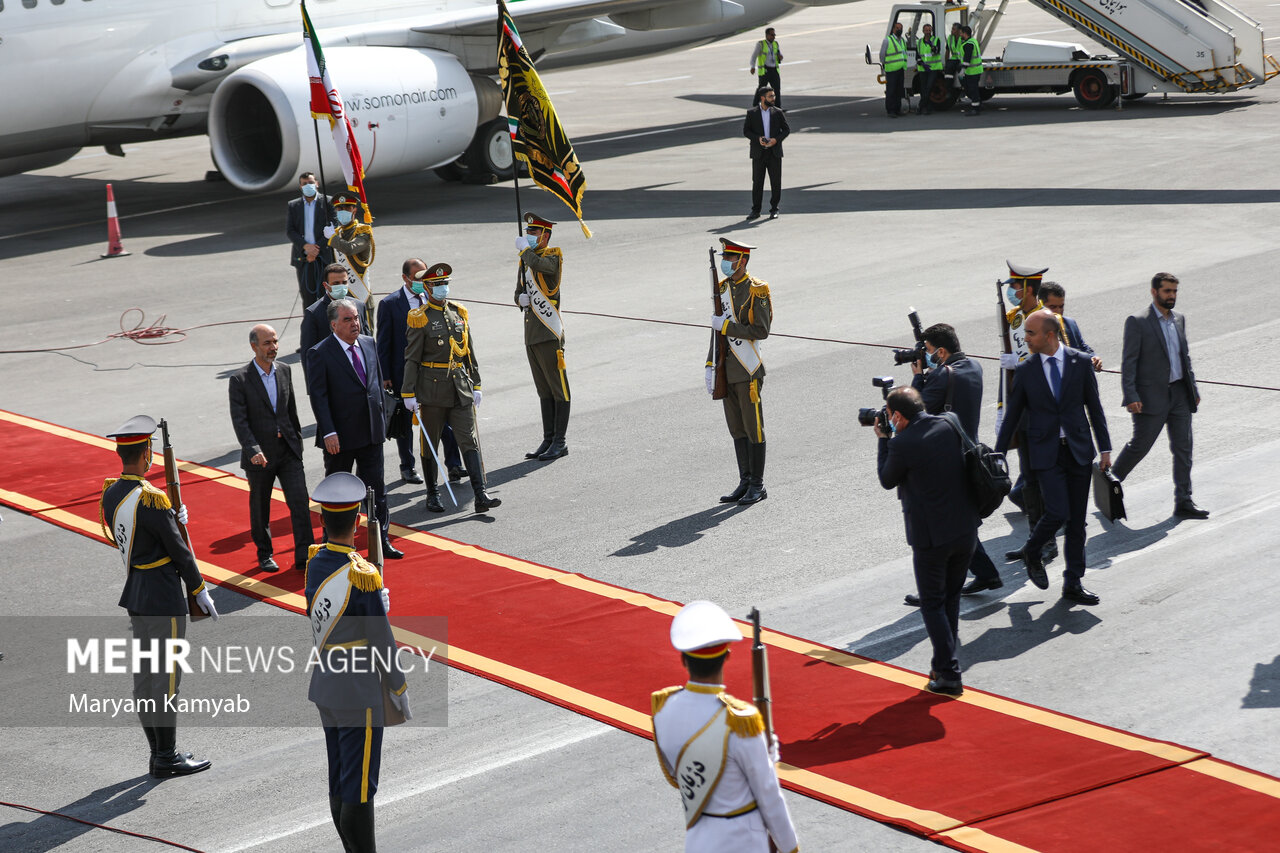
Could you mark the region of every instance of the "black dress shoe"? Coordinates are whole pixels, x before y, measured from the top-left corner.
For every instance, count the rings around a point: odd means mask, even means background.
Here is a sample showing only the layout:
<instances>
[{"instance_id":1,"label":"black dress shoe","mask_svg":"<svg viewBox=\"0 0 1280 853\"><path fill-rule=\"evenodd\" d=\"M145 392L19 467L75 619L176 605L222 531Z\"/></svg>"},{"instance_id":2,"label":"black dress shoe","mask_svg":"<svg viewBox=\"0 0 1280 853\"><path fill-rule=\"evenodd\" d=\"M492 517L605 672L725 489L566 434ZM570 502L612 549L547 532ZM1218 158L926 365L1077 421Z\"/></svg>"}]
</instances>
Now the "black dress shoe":
<instances>
[{"instance_id":1,"label":"black dress shoe","mask_svg":"<svg viewBox=\"0 0 1280 853\"><path fill-rule=\"evenodd\" d=\"M776 220L779 216L779 212L776 210L772 210L769 215L769 220Z\"/></svg>"},{"instance_id":2,"label":"black dress shoe","mask_svg":"<svg viewBox=\"0 0 1280 853\"><path fill-rule=\"evenodd\" d=\"M382 550L384 559L400 559L404 556L403 552L397 549L390 544L389 540L384 540L382 544Z\"/></svg>"},{"instance_id":3,"label":"black dress shoe","mask_svg":"<svg viewBox=\"0 0 1280 853\"><path fill-rule=\"evenodd\" d=\"M926 686L927 691L935 694L955 697L963 696L963 686L961 680L944 680L935 677L930 679Z\"/></svg>"},{"instance_id":4,"label":"black dress shoe","mask_svg":"<svg viewBox=\"0 0 1280 853\"><path fill-rule=\"evenodd\" d=\"M446 510L443 505L438 491L428 493L425 506L426 511L433 513L442 513Z\"/></svg>"},{"instance_id":5,"label":"black dress shoe","mask_svg":"<svg viewBox=\"0 0 1280 853\"><path fill-rule=\"evenodd\" d=\"M916 607L920 607L921 604L919 596L915 594L907 594L904 598L904 604L907 606Z\"/></svg>"},{"instance_id":6,"label":"black dress shoe","mask_svg":"<svg viewBox=\"0 0 1280 853\"><path fill-rule=\"evenodd\" d=\"M162 754L156 756L151 763L151 776L158 779L189 775L208 769L211 765L211 761L203 759L199 760L193 758L192 753L180 753L175 751L166 756Z\"/></svg>"},{"instance_id":7,"label":"black dress shoe","mask_svg":"<svg viewBox=\"0 0 1280 853\"><path fill-rule=\"evenodd\" d=\"M1100 600L1099 596L1078 584L1065 584L1062 593L1062 598L1082 604L1091 606L1099 604Z\"/></svg>"},{"instance_id":8,"label":"black dress shoe","mask_svg":"<svg viewBox=\"0 0 1280 853\"><path fill-rule=\"evenodd\" d=\"M1033 584L1040 589L1045 589L1049 587L1048 577L1040 554L1036 553L1025 547L1022 551L1022 558L1025 564L1028 575Z\"/></svg>"},{"instance_id":9,"label":"black dress shoe","mask_svg":"<svg viewBox=\"0 0 1280 853\"><path fill-rule=\"evenodd\" d=\"M485 490L482 488L475 492L474 509L474 513L486 513L490 509L500 506L503 503L501 499L488 496Z\"/></svg>"},{"instance_id":10,"label":"black dress shoe","mask_svg":"<svg viewBox=\"0 0 1280 853\"><path fill-rule=\"evenodd\" d=\"M1174 512L1175 517L1186 519L1195 519L1199 520L1208 519L1210 512L1197 506L1193 501L1188 500L1176 504Z\"/></svg>"},{"instance_id":11,"label":"black dress shoe","mask_svg":"<svg viewBox=\"0 0 1280 853\"><path fill-rule=\"evenodd\" d=\"M422 484L423 480L413 468L405 468L401 470L401 478L403 482L411 484Z\"/></svg>"},{"instance_id":12,"label":"black dress shoe","mask_svg":"<svg viewBox=\"0 0 1280 853\"><path fill-rule=\"evenodd\" d=\"M467 472L465 468L458 466L450 466L448 469L448 478L451 483L457 483L467 476Z\"/></svg>"},{"instance_id":13,"label":"black dress shoe","mask_svg":"<svg viewBox=\"0 0 1280 853\"><path fill-rule=\"evenodd\" d=\"M756 210L752 210L746 217L746 221L752 221L760 218L760 212Z\"/></svg>"},{"instance_id":14,"label":"black dress shoe","mask_svg":"<svg viewBox=\"0 0 1280 853\"><path fill-rule=\"evenodd\" d=\"M259 567L262 571L272 573L278 571L280 567L272 557L268 556L259 560Z\"/></svg>"},{"instance_id":15,"label":"black dress shoe","mask_svg":"<svg viewBox=\"0 0 1280 853\"><path fill-rule=\"evenodd\" d=\"M1041 558L1043 562L1048 563L1058 556L1059 552L1056 541L1051 541L1045 545L1041 552ZM1023 550L1020 548L1005 552L1005 561L1008 562L1022 560Z\"/></svg>"},{"instance_id":16,"label":"black dress shoe","mask_svg":"<svg viewBox=\"0 0 1280 853\"><path fill-rule=\"evenodd\" d=\"M961 588L961 595L973 595L986 590L994 590L1003 587L1003 582L999 577L989 580L975 579Z\"/></svg>"}]
</instances>

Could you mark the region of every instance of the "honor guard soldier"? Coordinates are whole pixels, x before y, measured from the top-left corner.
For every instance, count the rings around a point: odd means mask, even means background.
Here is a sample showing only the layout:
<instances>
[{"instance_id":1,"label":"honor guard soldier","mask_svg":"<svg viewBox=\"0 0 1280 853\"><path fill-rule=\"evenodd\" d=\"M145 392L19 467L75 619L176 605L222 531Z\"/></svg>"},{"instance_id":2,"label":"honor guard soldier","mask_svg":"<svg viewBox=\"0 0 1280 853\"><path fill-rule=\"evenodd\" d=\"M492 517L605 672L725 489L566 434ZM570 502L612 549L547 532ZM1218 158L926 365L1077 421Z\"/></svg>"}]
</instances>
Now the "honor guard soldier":
<instances>
[{"instance_id":1,"label":"honor guard soldier","mask_svg":"<svg viewBox=\"0 0 1280 853\"><path fill-rule=\"evenodd\" d=\"M407 318L407 338L402 396L410 412L416 412L432 444L422 452L428 493L426 508L429 512L444 512L437 485L438 466L435 455L445 423L451 426L473 488L475 512L482 513L501 505L501 500L488 496L478 437L476 409L482 400L481 382L466 308L447 299L452 268L446 263L436 263L415 273L415 279L425 282L427 303L410 311Z\"/></svg>"},{"instance_id":2,"label":"honor guard soldier","mask_svg":"<svg viewBox=\"0 0 1280 853\"><path fill-rule=\"evenodd\" d=\"M548 246L554 223L531 212L524 215L527 235L517 238L516 247L520 254L521 274L516 287L514 299L523 310L526 351L541 407L543 427L543 440L534 451L525 454L526 459L553 460L568 454L566 435L570 411L570 393L564 357L565 337L560 308L560 290L562 271L562 251Z\"/></svg>"},{"instance_id":3,"label":"honor guard soldier","mask_svg":"<svg viewBox=\"0 0 1280 853\"><path fill-rule=\"evenodd\" d=\"M378 788L384 717L384 698L407 719L411 719L405 676L396 663L397 646L387 617L390 601L379 571L354 550L354 538L361 502L366 496L366 484L353 474L338 471L322 480L311 496L320 506L327 544L312 546L307 567L305 593L313 633L312 674L308 697L317 706L325 733L329 773L329 799L332 818L343 845L349 853L375 852L374 797Z\"/></svg>"},{"instance_id":4,"label":"honor guard soldier","mask_svg":"<svg viewBox=\"0 0 1280 853\"><path fill-rule=\"evenodd\" d=\"M348 277L348 296L357 300L361 305L361 321L366 333L372 335L375 329L371 305L371 288L368 281L368 271L375 258L375 246L372 227L358 216L363 204L356 192L347 191L335 195L330 203L338 226L328 225L323 231L336 261L346 268Z\"/></svg>"},{"instance_id":5,"label":"honor guard soldier","mask_svg":"<svg viewBox=\"0 0 1280 853\"><path fill-rule=\"evenodd\" d=\"M694 601L683 607L671 622L671 641L689 675L688 683L654 692L651 698L655 744L663 774L670 785L680 790L686 825L686 853L766 853L771 838L776 850L791 853L799 849L796 833L776 776L777 747L766 740L764 720L757 708L726 694L722 676L730 645L744 637L724 610L709 601Z\"/></svg>"},{"instance_id":6,"label":"honor guard soldier","mask_svg":"<svg viewBox=\"0 0 1280 853\"><path fill-rule=\"evenodd\" d=\"M726 336L728 357L724 366L727 391L723 401L729 432L733 439L740 477L739 484L731 493L720 498L720 502L748 505L768 498L763 483L766 452L761 396L762 383L766 372L760 355L758 342L768 337L773 316L768 283L747 274L746 269L753 246L720 238L722 245L721 271L726 277L719 282L720 309L711 319L711 329ZM712 392L714 384L714 345L708 356L706 375L708 392Z\"/></svg>"},{"instance_id":7,"label":"honor guard soldier","mask_svg":"<svg viewBox=\"0 0 1280 853\"><path fill-rule=\"evenodd\" d=\"M104 534L117 544L126 569L126 579L119 605L128 611L133 637L144 644L185 638L188 613L187 594L194 596L199 607L216 621L218 615L195 560L177 525L187 523L186 507L180 507L175 515L167 495L144 479L152 464L151 436L158 427L154 419L140 414L106 437L114 439L122 464L121 478L104 480L99 513ZM143 670L134 673L133 698L138 701L140 720L151 749L150 774L156 778L188 775L210 768L210 762L176 750L176 713L165 701L177 696L183 672L179 666L164 672L158 660L142 659Z\"/></svg>"}]
</instances>

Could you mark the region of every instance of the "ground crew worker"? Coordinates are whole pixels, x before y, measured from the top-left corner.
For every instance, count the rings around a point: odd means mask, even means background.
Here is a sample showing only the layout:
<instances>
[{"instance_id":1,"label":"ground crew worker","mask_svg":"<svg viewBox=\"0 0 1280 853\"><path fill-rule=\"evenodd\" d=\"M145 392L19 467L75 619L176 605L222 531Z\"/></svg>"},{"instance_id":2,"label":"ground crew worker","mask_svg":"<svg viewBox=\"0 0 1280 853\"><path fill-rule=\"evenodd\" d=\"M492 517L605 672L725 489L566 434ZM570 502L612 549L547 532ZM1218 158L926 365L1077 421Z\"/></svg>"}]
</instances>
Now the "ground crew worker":
<instances>
[{"instance_id":1,"label":"ground crew worker","mask_svg":"<svg viewBox=\"0 0 1280 853\"><path fill-rule=\"evenodd\" d=\"M752 705L726 694L722 673L732 643L742 640L742 632L722 608L709 601L695 601L685 605L673 619L669 636L689 675L686 685L669 687L652 694L651 703L655 744L661 768L669 784L680 791L686 826L686 852L764 853L771 849L791 853L799 850L797 836L778 782L775 765L779 759L776 739L767 740L762 714Z\"/></svg>"},{"instance_id":2,"label":"ground crew worker","mask_svg":"<svg viewBox=\"0 0 1280 853\"><path fill-rule=\"evenodd\" d=\"M927 23L922 26L922 34L917 44L917 61L918 87L920 94L920 102L919 113L930 114L933 110L932 92L935 84L941 75L944 61L941 42L933 33L932 25Z\"/></svg>"},{"instance_id":3,"label":"ground crew worker","mask_svg":"<svg viewBox=\"0 0 1280 853\"><path fill-rule=\"evenodd\" d=\"M980 47L969 26L965 25L960 28L963 38L961 60L961 75L964 92L970 103L971 116L980 114L981 108L980 82L983 72L983 64Z\"/></svg>"},{"instance_id":4,"label":"ground crew worker","mask_svg":"<svg viewBox=\"0 0 1280 853\"><path fill-rule=\"evenodd\" d=\"M346 191L334 196L331 203L337 226L327 225L323 232L334 254L335 261L341 263L348 271L348 294L361 304L361 322L366 334L375 335L374 319L371 307L371 289L368 279L368 271L375 258L375 245L371 226L361 220L359 214L362 203L357 193Z\"/></svg>"},{"instance_id":5,"label":"ground crew worker","mask_svg":"<svg viewBox=\"0 0 1280 853\"><path fill-rule=\"evenodd\" d=\"M945 70L946 74L955 76L958 80L961 64L962 46L964 39L959 22L954 22L946 42L946 55Z\"/></svg>"},{"instance_id":6,"label":"ground crew worker","mask_svg":"<svg viewBox=\"0 0 1280 853\"><path fill-rule=\"evenodd\" d=\"M904 84L906 61L906 43L903 37L903 27L901 22L895 22L891 32L882 43L879 56L886 82L885 99L885 108L889 117L897 117L901 115L902 101L905 96Z\"/></svg>"},{"instance_id":7,"label":"ground crew worker","mask_svg":"<svg viewBox=\"0 0 1280 853\"><path fill-rule=\"evenodd\" d=\"M755 79L756 90L752 106L758 106L760 98L760 89L766 85L771 85L776 94L776 107L782 108L779 68L783 58L776 38L775 29L771 27L765 30L765 38L755 44L750 61L750 71Z\"/></svg>"},{"instance_id":8,"label":"ground crew worker","mask_svg":"<svg viewBox=\"0 0 1280 853\"><path fill-rule=\"evenodd\" d=\"M366 495L366 485L352 473L337 472L320 481L311 497L319 504L327 543L311 546L306 572L305 597L313 634L314 659L308 697L318 708L325 734L329 774L328 790L331 816L345 850L351 853L375 853L374 797L378 789L384 724L384 696L407 720L412 719L405 676L397 664L397 647L387 616L391 602L378 568L365 561L353 547L360 506Z\"/></svg>"},{"instance_id":9,"label":"ground crew worker","mask_svg":"<svg viewBox=\"0 0 1280 853\"><path fill-rule=\"evenodd\" d=\"M543 428L543 440L534 451L525 454L525 458L551 461L568 454L566 435L570 411L570 394L564 357L565 335L560 309L560 291L562 271L562 251L558 248L549 248L548 243L555 223L529 212L525 214L526 235L515 240L521 263L514 299L523 311L525 347L536 390L540 400Z\"/></svg>"},{"instance_id":10,"label":"ground crew worker","mask_svg":"<svg viewBox=\"0 0 1280 853\"><path fill-rule=\"evenodd\" d=\"M426 509L430 512L444 512L437 487L438 467L431 450L438 447L444 426L447 422L452 428L473 488L475 513L483 513L502 504L501 500L488 496L476 425L476 409L482 400L481 381L466 308L447 299L452 268L446 263L435 263L414 273L416 279L424 282L428 299L425 305L412 309L407 318L407 341L405 351L405 370L401 393L409 412L416 412L429 437L430 447L423 449L423 463L428 495Z\"/></svg>"},{"instance_id":11,"label":"ground crew worker","mask_svg":"<svg viewBox=\"0 0 1280 853\"><path fill-rule=\"evenodd\" d=\"M761 397L765 368L760 356L758 342L768 337L773 316L768 283L747 274L746 268L753 245L720 238L722 244L721 271L726 277L719 282L720 309L711 319L712 330L727 337L724 369L727 392L723 400L726 419L734 445L740 477L739 485L730 493L721 497L719 502L749 505L768 498L763 484L766 450ZM714 342L707 361L706 375L707 391L712 394L715 381L717 348Z\"/></svg>"},{"instance_id":12,"label":"ground crew worker","mask_svg":"<svg viewBox=\"0 0 1280 853\"><path fill-rule=\"evenodd\" d=\"M158 425L147 415L137 415L110 434L122 463L121 478L104 480L100 506L100 517L104 534L117 545L126 569L125 584L118 605L128 611L132 636L142 643L185 638L189 608L186 598L191 594L202 611L217 621L218 614L196 562L177 525L187 523L185 505L174 512L169 497L144 479L152 464L151 438ZM140 720L151 749L149 771L154 779L188 775L208 769L212 762L176 750L176 712L165 702L178 695L182 674L182 667L163 668L160 661L142 657L139 670L133 674L133 697L137 702Z\"/></svg>"}]
</instances>

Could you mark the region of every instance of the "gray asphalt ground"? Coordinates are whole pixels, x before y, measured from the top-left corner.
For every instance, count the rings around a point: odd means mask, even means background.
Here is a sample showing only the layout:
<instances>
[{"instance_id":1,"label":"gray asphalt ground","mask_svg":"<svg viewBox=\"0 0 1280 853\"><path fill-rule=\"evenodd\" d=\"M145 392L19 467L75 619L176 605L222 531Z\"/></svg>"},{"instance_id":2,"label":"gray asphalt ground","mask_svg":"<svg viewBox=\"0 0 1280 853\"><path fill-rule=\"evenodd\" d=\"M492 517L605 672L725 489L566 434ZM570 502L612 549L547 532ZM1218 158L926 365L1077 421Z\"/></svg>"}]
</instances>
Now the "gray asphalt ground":
<instances>
[{"instance_id":1,"label":"gray asphalt ground","mask_svg":"<svg viewBox=\"0 0 1280 853\"><path fill-rule=\"evenodd\" d=\"M750 168L739 129L751 83L744 69L754 33L674 55L547 74L547 84L586 167L589 242L569 223L555 233L565 252L564 308L639 319L567 315L569 371L575 399L568 457L547 466L522 460L541 432L516 312L509 304L514 272L512 187L445 184L429 173L372 182L380 292L395 286L400 260L414 254L454 265L454 296L468 302L485 381L481 431L492 484L505 503L486 520L462 510L428 519L419 486L393 485L394 521L675 600L713 599L736 615L758 605L770 627L924 671L929 647L917 615L900 603L913 584L897 502L874 478L875 441L854 414L880 401L871 376L910 377L879 345L908 345L907 309L955 325L968 353L995 354L994 287L1007 259L1043 265L1068 289L1068 309L1110 369L1119 364L1123 317L1145 306L1155 270L1176 272L1203 401L1196 423L1195 495L1210 521L1173 520L1169 452L1159 444L1126 482L1128 521L1113 525L1091 518L1087 585L1102 596L1097 608L1069 607L1009 565L1003 590L965 601L961 634L968 685L1190 747L1280 775L1280 656L1275 582L1280 541L1280 391L1211 384L1274 385L1274 271L1280 262L1280 185L1275 174L1280 82L1237 96L1148 98L1118 111L1082 112L1068 96L1000 97L978 119L953 113L888 121L862 44L879 45L887 2L804 10L778 23L789 121L782 219L746 225ZM127 147L123 161L91 150L52 170L0 180L6 211L0 249L9 282L5 351L95 342L120 329L120 314L133 305L177 328L229 321L155 348L120 340L64 353L3 354L3 408L101 435L138 411L170 418L180 456L232 470L239 462L226 408L226 375L250 357L246 333L254 322L298 312L283 231L286 193L251 198L201 178L210 166L204 139ZM680 848L679 810L645 741L477 677L449 671L449 726L389 731L377 805L382 850L643 851ZM215 761L210 773L158 784L146 778L144 741L136 729L8 728L0 740L0 798L221 852L337 850L325 805L324 741L318 728L185 730L181 744ZM746 510L715 502L737 479L722 416L703 391L709 245L726 233L760 245L750 269L772 285L777 334L765 347L769 501ZM118 559L104 546L5 509L2 614L115 608ZM928 842L804 797L788 795L805 850L925 850ZM165 849L61 820L0 807L0 849L26 853ZM1002 34L1080 40L1025 2L1011 3ZM129 257L105 261L104 183L114 183ZM980 531L993 557L1023 540L1022 518L999 511ZM1099 379L1117 448L1130 434L1116 374ZM260 640L306 635L301 617L277 611L251 622ZM1262 0L1239 5L1280 36L1280 7ZM216 589L223 610L262 613L268 606ZM564 220L560 203L527 189L525 207ZM995 371L988 361L984 436L993 442ZM297 346L297 321L277 321L287 353ZM309 484L321 478L320 452L309 450ZM0 706L23 701L0 690Z\"/></svg>"}]
</instances>

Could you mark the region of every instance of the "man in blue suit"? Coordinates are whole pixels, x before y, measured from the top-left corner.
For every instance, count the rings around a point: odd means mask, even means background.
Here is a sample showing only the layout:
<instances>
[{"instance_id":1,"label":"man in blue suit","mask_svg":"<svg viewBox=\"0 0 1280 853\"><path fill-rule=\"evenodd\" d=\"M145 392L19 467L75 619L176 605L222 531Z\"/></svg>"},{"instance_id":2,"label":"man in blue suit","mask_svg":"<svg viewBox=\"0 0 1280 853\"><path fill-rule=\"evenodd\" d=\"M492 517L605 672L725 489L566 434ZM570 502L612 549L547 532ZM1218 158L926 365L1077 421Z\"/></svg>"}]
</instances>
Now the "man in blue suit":
<instances>
[{"instance_id":1,"label":"man in blue suit","mask_svg":"<svg viewBox=\"0 0 1280 853\"><path fill-rule=\"evenodd\" d=\"M331 302L328 311L332 333L305 353L307 389L317 426L316 444L324 450L324 469L327 476L339 471L350 473L353 465L360 479L374 491L376 513L381 524L384 557L398 559L404 554L390 545L382 444L385 440L385 395L374 338L362 334L357 305L353 300L339 299Z\"/></svg>"},{"instance_id":2,"label":"man in blue suit","mask_svg":"<svg viewBox=\"0 0 1280 853\"><path fill-rule=\"evenodd\" d=\"M877 423L879 480L885 489L897 488L903 511L908 544L912 547L914 570L922 617L933 647L929 692L959 697L963 692L958 653L959 597L976 544L979 517L969 493L960 435L946 419L925 413L921 394L913 388L898 388L889 393L885 404L895 434L891 440Z\"/></svg>"},{"instance_id":3,"label":"man in blue suit","mask_svg":"<svg viewBox=\"0 0 1280 853\"><path fill-rule=\"evenodd\" d=\"M1042 548L1066 522L1063 598L1087 605L1097 604L1100 598L1081 585L1085 567L1085 527L1094 448L1090 427L1101 455L1100 468L1110 468L1110 440L1094 374L1087 355L1058 342L1058 317L1044 309L1032 313L1025 322L1025 338L1031 355L1018 366L995 451L1005 453L1024 412L1027 416L1027 457L1040 485L1045 510L1021 551L1031 581L1039 588L1048 589L1048 580L1041 554Z\"/></svg>"}]
</instances>

